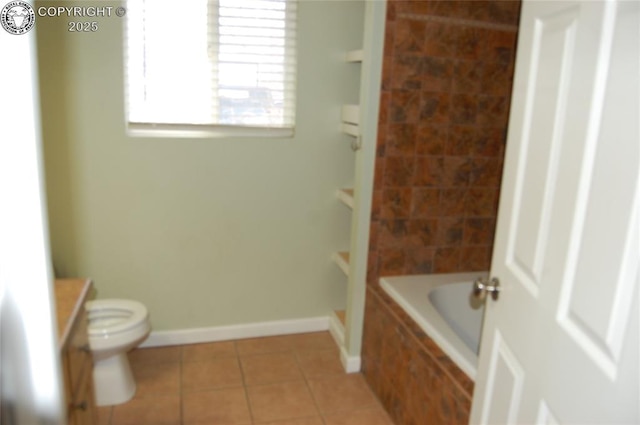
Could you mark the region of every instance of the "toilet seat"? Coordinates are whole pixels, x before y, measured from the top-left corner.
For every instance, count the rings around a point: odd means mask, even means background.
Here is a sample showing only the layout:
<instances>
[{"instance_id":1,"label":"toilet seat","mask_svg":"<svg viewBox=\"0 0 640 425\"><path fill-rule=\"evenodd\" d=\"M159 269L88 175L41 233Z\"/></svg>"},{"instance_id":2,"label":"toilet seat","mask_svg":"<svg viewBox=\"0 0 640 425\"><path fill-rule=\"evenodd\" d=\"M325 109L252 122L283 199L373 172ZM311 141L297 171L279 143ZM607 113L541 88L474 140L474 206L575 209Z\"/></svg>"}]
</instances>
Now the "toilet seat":
<instances>
[{"instance_id":1,"label":"toilet seat","mask_svg":"<svg viewBox=\"0 0 640 425\"><path fill-rule=\"evenodd\" d=\"M97 337L116 334L121 332L125 332L139 325L148 315L148 311L144 305L136 301L120 299L109 299L107 300L100 300L88 301L85 305L89 318L88 330L89 336Z\"/></svg>"}]
</instances>

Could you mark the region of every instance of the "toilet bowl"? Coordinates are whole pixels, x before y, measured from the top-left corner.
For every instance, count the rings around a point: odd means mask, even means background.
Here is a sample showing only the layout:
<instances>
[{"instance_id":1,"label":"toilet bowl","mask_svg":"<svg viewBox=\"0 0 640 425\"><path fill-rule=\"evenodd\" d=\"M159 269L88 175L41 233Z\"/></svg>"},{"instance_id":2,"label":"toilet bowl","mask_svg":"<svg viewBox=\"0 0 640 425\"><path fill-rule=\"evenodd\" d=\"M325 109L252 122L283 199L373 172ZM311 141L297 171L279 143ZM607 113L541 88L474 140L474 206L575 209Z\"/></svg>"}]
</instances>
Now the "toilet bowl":
<instances>
[{"instance_id":1,"label":"toilet bowl","mask_svg":"<svg viewBox=\"0 0 640 425\"><path fill-rule=\"evenodd\" d=\"M88 315L89 322L88 326L89 342L94 362L93 374L96 404L100 406L113 405L123 403L131 399L135 395L136 387L127 356L127 352L135 347L147 337L151 329L148 312L144 305L136 301L119 299L89 300L85 305Z\"/></svg>"}]
</instances>

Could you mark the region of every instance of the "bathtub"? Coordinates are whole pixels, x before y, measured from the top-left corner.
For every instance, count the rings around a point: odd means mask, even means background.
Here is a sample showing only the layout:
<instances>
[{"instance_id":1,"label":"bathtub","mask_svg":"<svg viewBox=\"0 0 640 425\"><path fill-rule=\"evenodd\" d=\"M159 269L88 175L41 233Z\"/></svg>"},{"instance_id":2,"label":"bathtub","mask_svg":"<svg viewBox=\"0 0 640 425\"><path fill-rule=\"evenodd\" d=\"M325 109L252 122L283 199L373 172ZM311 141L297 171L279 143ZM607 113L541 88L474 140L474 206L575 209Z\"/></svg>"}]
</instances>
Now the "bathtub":
<instances>
[{"instance_id":1,"label":"bathtub","mask_svg":"<svg viewBox=\"0 0 640 425\"><path fill-rule=\"evenodd\" d=\"M484 309L484 304L477 301L471 295L472 284L479 276L487 278L488 272L418 275L380 278L380 285L390 297L404 309L407 313L424 331L473 381L476 377L479 346Z\"/></svg>"}]
</instances>

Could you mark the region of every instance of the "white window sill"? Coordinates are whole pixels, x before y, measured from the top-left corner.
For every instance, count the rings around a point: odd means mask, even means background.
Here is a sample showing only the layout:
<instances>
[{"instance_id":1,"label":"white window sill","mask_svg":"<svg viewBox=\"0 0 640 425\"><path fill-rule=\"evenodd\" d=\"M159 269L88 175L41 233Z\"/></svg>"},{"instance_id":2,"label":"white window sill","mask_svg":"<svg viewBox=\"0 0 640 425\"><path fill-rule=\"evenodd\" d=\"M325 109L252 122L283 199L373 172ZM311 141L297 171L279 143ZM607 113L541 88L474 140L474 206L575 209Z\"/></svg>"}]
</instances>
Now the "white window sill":
<instances>
[{"instance_id":1,"label":"white window sill","mask_svg":"<svg viewBox=\"0 0 640 425\"><path fill-rule=\"evenodd\" d=\"M248 127L238 126L202 125L160 124L155 124L129 123L127 126L127 135L134 138L147 138L151 137L164 138L292 138L295 132L293 128Z\"/></svg>"}]
</instances>

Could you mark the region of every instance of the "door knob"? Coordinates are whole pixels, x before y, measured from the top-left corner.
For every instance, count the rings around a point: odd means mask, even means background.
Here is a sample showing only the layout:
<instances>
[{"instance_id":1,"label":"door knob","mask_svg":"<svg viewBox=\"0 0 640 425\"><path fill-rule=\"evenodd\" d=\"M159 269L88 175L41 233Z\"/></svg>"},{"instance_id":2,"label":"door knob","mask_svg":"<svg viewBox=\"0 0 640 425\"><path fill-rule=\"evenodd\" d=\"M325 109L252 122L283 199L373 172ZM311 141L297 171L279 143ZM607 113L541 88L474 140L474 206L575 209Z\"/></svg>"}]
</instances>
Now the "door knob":
<instances>
[{"instance_id":1,"label":"door knob","mask_svg":"<svg viewBox=\"0 0 640 425\"><path fill-rule=\"evenodd\" d=\"M497 302L499 294L501 289L500 284L498 278L493 277L488 284L484 278L478 278L473 284L473 294L476 298L484 301L489 293L492 299Z\"/></svg>"}]
</instances>

